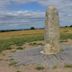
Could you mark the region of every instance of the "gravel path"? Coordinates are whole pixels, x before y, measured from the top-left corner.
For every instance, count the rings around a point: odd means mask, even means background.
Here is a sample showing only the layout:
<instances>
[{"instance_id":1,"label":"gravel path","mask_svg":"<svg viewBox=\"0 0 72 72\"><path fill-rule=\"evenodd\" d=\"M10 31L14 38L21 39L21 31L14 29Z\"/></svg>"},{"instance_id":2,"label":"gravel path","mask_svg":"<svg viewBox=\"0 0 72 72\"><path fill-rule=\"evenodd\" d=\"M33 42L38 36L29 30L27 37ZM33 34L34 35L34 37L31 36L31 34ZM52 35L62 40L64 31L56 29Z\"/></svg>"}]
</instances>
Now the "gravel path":
<instances>
[{"instance_id":1,"label":"gravel path","mask_svg":"<svg viewBox=\"0 0 72 72\"><path fill-rule=\"evenodd\" d=\"M64 50L59 53L55 55L45 55L40 53L41 50L42 52L43 47L39 47L27 49L21 51L17 51L11 55L11 59L12 58L18 62L17 65L20 65L25 64L23 65L27 64L25 65L30 64L41 64L46 66L47 64L48 67L61 66L61 67L67 64L70 65L68 64L72 64L72 46L68 45L61 45L61 49L62 47L63 49Z\"/></svg>"}]
</instances>

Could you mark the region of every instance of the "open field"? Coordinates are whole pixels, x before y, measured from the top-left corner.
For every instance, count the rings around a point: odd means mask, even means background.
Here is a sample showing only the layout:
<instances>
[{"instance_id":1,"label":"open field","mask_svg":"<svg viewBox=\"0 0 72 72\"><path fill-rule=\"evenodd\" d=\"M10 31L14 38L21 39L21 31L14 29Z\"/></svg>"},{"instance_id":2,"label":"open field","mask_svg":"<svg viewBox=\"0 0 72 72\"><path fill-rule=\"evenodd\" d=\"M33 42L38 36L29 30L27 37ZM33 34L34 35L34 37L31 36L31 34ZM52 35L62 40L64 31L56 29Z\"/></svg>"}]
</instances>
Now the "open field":
<instances>
[{"instance_id":1,"label":"open field","mask_svg":"<svg viewBox=\"0 0 72 72\"><path fill-rule=\"evenodd\" d=\"M44 40L44 30L42 29L38 30L28 30L20 31L6 32L0 32L0 51L4 50L9 49L10 45L15 45L15 44L19 46L20 46L25 43L27 42L38 41ZM61 40L60 38L61 42L63 41L67 41L67 39L72 39L72 27L64 27L66 28L61 28L60 30Z\"/></svg>"},{"instance_id":2,"label":"open field","mask_svg":"<svg viewBox=\"0 0 72 72\"><path fill-rule=\"evenodd\" d=\"M27 42L38 41L39 40L43 40L43 32L44 34L43 30L26 30L28 31L24 30L26 31L21 31L7 32L1 32L0 35L0 51L4 50L8 48L9 48L10 45L14 45L15 44L19 46Z\"/></svg>"},{"instance_id":3,"label":"open field","mask_svg":"<svg viewBox=\"0 0 72 72\"><path fill-rule=\"evenodd\" d=\"M72 39L72 27L65 27L60 29L61 40L63 40Z\"/></svg>"},{"instance_id":4,"label":"open field","mask_svg":"<svg viewBox=\"0 0 72 72\"><path fill-rule=\"evenodd\" d=\"M11 38L15 38L26 37L39 36L43 37L44 35L44 30L42 29L38 30L29 30L17 31L5 32L0 32L0 40L10 39ZM72 27L62 27L64 28L60 28L61 35L61 39L63 39L63 36L67 39L66 37L69 36L69 38L72 38L71 34L72 36Z\"/></svg>"},{"instance_id":5,"label":"open field","mask_svg":"<svg viewBox=\"0 0 72 72\"><path fill-rule=\"evenodd\" d=\"M5 32L0 32L0 39L4 39L15 38L25 37L34 36L43 35L44 31L45 30L25 30L21 31L17 31Z\"/></svg>"}]
</instances>

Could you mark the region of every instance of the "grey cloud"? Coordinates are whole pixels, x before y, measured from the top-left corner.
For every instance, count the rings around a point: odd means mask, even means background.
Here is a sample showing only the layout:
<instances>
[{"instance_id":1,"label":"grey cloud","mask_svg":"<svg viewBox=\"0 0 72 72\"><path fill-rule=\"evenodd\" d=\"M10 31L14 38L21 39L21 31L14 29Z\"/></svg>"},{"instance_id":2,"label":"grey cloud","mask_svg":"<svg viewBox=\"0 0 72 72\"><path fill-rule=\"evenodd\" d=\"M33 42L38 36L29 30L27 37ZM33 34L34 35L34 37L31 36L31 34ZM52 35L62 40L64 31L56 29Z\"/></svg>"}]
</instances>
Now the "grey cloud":
<instances>
[{"instance_id":1,"label":"grey cloud","mask_svg":"<svg viewBox=\"0 0 72 72\"><path fill-rule=\"evenodd\" d=\"M1 18L2 16L8 18L12 18L15 17L13 18L18 17L23 17L36 18L43 18L45 14L44 12L36 11L30 11L24 10L26 11L16 11L3 13L1 14Z\"/></svg>"},{"instance_id":2,"label":"grey cloud","mask_svg":"<svg viewBox=\"0 0 72 72\"><path fill-rule=\"evenodd\" d=\"M12 0L12 1L20 3L25 3L37 1L35 0Z\"/></svg>"},{"instance_id":3,"label":"grey cloud","mask_svg":"<svg viewBox=\"0 0 72 72\"><path fill-rule=\"evenodd\" d=\"M11 3L11 1L21 3L27 3L32 2L36 2L47 7L49 5L53 5L51 4L56 5L57 9L58 8L60 16L60 18L62 21L66 21L70 22L68 21L72 22L71 20L72 16L72 0L0 0L0 13L1 11L6 9L7 11L6 6L7 5ZM0 17L4 17L2 18L7 17L12 19L13 18L22 18L22 16L29 18L44 18L44 12L37 12L23 11L18 11L16 12L9 12L1 13ZM68 19L68 20L67 21L67 19Z\"/></svg>"},{"instance_id":4,"label":"grey cloud","mask_svg":"<svg viewBox=\"0 0 72 72\"><path fill-rule=\"evenodd\" d=\"M0 0L0 10L6 10L6 6L10 3L10 0Z\"/></svg>"},{"instance_id":5,"label":"grey cloud","mask_svg":"<svg viewBox=\"0 0 72 72\"><path fill-rule=\"evenodd\" d=\"M45 16L44 12L36 11L38 12L34 11L30 11L24 10L26 11L16 11L10 12L2 13L2 16L0 16L0 26L3 25L5 25L11 26L12 23L14 25L17 24L15 25L19 24L17 25L21 24L19 25L24 24L28 24L32 23L30 24L34 23L33 24L38 22L39 20L39 22L44 20L44 14ZM8 24L9 24L10 25L8 25Z\"/></svg>"}]
</instances>

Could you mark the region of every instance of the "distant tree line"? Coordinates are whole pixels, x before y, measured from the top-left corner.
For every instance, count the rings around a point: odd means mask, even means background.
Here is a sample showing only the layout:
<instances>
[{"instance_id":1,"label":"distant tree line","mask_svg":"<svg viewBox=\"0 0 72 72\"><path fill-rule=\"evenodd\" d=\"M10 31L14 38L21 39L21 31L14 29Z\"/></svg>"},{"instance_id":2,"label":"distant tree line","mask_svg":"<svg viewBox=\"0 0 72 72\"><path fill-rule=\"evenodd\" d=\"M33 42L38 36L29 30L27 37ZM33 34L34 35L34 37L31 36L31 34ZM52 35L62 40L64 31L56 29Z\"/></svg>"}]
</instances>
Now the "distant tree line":
<instances>
[{"instance_id":1,"label":"distant tree line","mask_svg":"<svg viewBox=\"0 0 72 72\"><path fill-rule=\"evenodd\" d=\"M20 29L16 30L0 30L0 32L5 32L16 31L20 31Z\"/></svg>"},{"instance_id":2,"label":"distant tree line","mask_svg":"<svg viewBox=\"0 0 72 72\"><path fill-rule=\"evenodd\" d=\"M40 28L30 27L30 29L18 29L6 30L0 30L0 32L6 32L17 31L28 30L34 30L39 29L43 29L45 28ZM66 27L72 27L72 25L68 26L63 26ZM62 28L62 27L61 26L61 28Z\"/></svg>"},{"instance_id":3,"label":"distant tree line","mask_svg":"<svg viewBox=\"0 0 72 72\"><path fill-rule=\"evenodd\" d=\"M72 27L72 25L68 26L64 26L67 27Z\"/></svg>"},{"instance_id":4,"label":"distant tree line","mask_svg":"<svg viewBox=\"0 0 72 72\"><path fill-rule=\"evenodd\" d=\"M0 30L0 32L6 32L17 31L29 30L36 30L37 28L33 27L28 28L30 29L17 29L5 30ZM39 29L45 29L43 28L38 28Z\"/></svg>"}]
</instances>

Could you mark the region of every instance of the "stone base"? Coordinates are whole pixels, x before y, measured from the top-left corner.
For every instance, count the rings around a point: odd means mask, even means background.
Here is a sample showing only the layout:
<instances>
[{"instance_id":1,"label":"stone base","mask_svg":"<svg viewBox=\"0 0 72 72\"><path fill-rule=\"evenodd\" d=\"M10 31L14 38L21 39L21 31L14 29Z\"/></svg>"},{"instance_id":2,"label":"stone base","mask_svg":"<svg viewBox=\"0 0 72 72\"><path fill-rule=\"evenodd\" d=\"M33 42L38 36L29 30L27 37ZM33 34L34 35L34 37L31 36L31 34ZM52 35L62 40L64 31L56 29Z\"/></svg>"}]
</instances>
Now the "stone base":
<instances>
[{"instance_id":1,"label":"stone base","mask_svg":"<svg viewBox=\"0 0 72 72\"><path fill-rule=\"evenodd\" d=\"M59 51L59 48L56 48L50 45L51 44L46 44L44 47L43 51L40 52L43 54L55 54L59 53L60 49Z\"/></svg>"},{"instance_id":2,"label":"stone base","mask_svg":"<svg viewBox=\"0 0 72 72\"><path fill-rule=\"evenodd\" d=\"M72 45L67 45L63 44L65 45L61 44L60 47L61 49L62 47L63 51L60 51L60 52L56 54L50 54L52 53L48 54L50 55L42 54L43 51L41 51L45 48L43 47L38 47L30 48L22 50L19 51L19 50L14 53L10 55L10 58L15 60L17 63L16 65L19 65L17 66L22 65L35 64L39 64L45 66L45 67L48 66L48 68L51 68L56 66L61 67L65 66L66 65L71 65L72 63ZM40 54L40 52L41 52L41 53Z\"/></svg>"}]
</instances>

